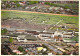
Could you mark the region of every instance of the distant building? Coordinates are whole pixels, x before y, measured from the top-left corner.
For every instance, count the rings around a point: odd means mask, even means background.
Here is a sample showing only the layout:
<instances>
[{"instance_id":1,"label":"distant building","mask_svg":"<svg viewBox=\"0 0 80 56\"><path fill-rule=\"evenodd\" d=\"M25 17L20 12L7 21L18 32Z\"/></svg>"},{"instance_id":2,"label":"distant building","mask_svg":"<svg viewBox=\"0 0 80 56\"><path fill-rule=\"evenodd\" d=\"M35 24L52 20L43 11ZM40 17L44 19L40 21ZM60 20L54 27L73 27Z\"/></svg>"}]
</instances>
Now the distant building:
<instances>
[{"instance_id":1,"label":"distant building","mask_svg":"<svg viewBox=\"0 0 80 56\"><path fill-rule=\"evenodd\" d=\"M16 33L24 33L25 31L25 29L18 29L17 28Z\"/></svg>"},{"instance_id":2,"label":"distant building","mask_svg":"<svg viewBox=\"0 0 80 56\"><path fill-rule=\"evenodd\" d=\"M1 28L10 28L10 26L8 25L1 25Z\"/></svg>"},{"instance_id":3,"label":"distant building","mask_svg":"<svg viewBox=\"0 0 80 56\"><path fill-rule=\"evenodd\" d=\"M25 31L29 34L35 35L39 35L39 32L35 31Z\"/></svg>"}]
</instances>

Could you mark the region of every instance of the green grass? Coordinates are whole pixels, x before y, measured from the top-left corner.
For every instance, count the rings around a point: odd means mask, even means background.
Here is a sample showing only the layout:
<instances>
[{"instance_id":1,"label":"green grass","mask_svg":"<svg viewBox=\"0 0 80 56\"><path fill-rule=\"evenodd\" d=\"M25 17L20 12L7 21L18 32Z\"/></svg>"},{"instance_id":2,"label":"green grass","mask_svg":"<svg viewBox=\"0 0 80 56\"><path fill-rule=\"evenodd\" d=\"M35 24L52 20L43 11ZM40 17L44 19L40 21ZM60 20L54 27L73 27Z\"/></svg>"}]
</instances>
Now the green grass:
<instances>
[{"instance_id":1,"label":"green grass","mask_svg":"<svg viewBox=\"0 0 80 56\"><path fill-rule=\"evenodd\" d=\"M27 22L28 21L33 20L32 22L38 23L42 23L44 21L48 21L43 24L55 24L61 20L63 21L59 24L72 23L74 23L76 27L78 27L78 23L79 19L78 18L80 17L68 16L56 15L52 15L48 14L50 15L46 14L42 14L30 13L23 12L11 11L1 11L1 17L2 19L6 19L7 17L7 19L12 18L17 18L15 19L21 18L25 18Z\"/></svg>"},{"instance_id":2,"label":"green grass","mask_svg":"<svg viewBox=\"0 0 80 56\"><path fill-rule=\"evenodd\" d=\"M77 41L79 41L79 37L75 37L71 39L66 39L65 37L65 40Z\"/></svg>"}]
</instances>

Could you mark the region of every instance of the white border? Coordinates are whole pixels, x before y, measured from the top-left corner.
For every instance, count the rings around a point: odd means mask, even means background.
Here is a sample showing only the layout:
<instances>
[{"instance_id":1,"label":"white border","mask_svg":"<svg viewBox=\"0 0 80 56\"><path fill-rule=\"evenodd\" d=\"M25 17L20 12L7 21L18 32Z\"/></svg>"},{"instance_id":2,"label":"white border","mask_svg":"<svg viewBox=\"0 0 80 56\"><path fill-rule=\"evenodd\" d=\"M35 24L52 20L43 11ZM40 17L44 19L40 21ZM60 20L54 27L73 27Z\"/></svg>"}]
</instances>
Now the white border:
<instances>
[{"instance_id":1,"label":"white border","mask_svg":"<svg viewBox=\"0 0 80 56\"><path fill-rule=\"evenodd\" d=\"M0 56L79 56L79 55L1 55L1 45L0 45ZM79 4L80 4L80 1L79 0L44 0L44 1L79 1ZM1 22L1 0L0 0L0 22ZM43 1L43 0L27 0L27 1ZM79 16L80 16L80 5L79 5ZM16 0L16 1L24 1L24 0ZM79 26L80 26L80 18L79 18ZM0 37L0 44L1 44L1 37ZM79 45L80 45L80 39L79 39ZM1 33L1 28L0 28L0 33ZM6 1L6 0L2 0L2 1ZM15 1L15 0L11 0L11 1ZM1 27L1 23L0 23L0 27ZM80 47L79 47L79 51L80 51ZM7 0L7 1L10 1L10 0ZM80 30L80 27L79 27L79 30ZM80 38L80 35L79 35L79 38ZM79 34L80 34L80 31ZM0 35L1 36L1 34ZM79 54L80 54L80 53Z\"/></svg>"}]
</instances>

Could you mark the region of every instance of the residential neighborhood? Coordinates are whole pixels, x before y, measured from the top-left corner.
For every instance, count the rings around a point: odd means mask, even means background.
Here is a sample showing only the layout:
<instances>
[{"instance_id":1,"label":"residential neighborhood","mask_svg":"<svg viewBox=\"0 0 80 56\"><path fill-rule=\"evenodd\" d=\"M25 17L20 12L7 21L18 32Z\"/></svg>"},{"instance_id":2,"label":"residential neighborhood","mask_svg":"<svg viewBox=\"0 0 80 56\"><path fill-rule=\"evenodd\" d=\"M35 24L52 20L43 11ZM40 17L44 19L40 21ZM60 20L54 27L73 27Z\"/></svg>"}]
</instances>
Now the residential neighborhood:
<instances>
[{"instance_id":1,"label":"residential neighborhood","mask_svg":"<svg viewBox=\"0 0 80 56\"><path fill-rule=\"evenodd\" d=\"M53 2L49 1L28 1L24 0L26 1L2 1L1 4L2 2L1 8L3 9L16 10L20 10L31 11L42 12L49 13L62 14L76 15L78 15L78 9L79 11L78 4L80 2L76 1L51 1ZM64 3L64 7L63 5ZM69 4L70 4L70 5L69 6Z\"/></svg>"}]
</instances>

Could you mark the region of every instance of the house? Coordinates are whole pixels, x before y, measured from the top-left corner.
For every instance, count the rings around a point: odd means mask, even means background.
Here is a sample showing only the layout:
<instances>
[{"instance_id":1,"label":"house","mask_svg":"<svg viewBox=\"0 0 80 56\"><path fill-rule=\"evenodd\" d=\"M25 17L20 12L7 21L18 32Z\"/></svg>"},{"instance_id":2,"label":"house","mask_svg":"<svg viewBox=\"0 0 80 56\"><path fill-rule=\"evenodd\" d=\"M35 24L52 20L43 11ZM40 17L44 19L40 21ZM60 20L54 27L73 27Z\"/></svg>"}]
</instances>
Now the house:
<instances>
[{"instance_id":1,"label":"house","mask_svg":"<svg viewBox=\"0 0 80 56\"><path fill-rule=\"evenodd\" d=\"M22 52L21 52L18 50L13 50L13 52L20 55L24 53Z\"/></svg>"}]
</instances>

